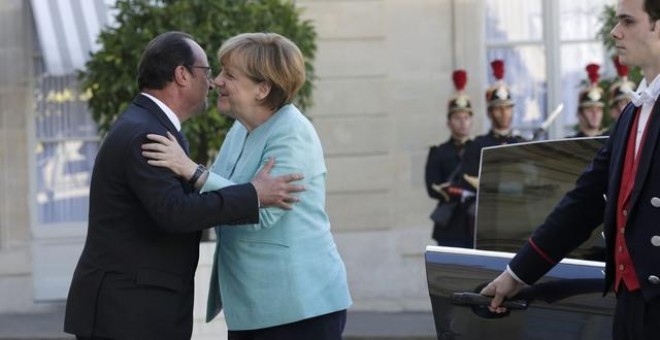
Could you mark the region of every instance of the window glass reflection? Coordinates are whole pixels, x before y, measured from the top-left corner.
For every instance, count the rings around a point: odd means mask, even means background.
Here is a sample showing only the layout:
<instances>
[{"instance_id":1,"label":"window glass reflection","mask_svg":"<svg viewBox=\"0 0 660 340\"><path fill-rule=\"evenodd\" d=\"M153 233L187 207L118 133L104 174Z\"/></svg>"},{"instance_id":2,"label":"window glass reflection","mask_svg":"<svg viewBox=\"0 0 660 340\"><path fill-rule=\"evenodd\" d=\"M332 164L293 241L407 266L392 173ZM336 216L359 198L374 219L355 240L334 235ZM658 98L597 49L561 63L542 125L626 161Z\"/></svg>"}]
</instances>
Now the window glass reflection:
<instances>
[{"instance_id":1,"label":"window glass reflection","mask_svg":"<svg viewBox=\"0 0 660 340\"><path fill-rule=\"evenodd\" d=\"M37 221L39 225L57 224L86 221L88 215L89 187L93 165L98 147L97 127L87 109L87 101L89 94L79 91L75 75L61 76L41 75L38 79L35 95L35 128L36 140L34 153L36 169L36 193L35 197Z\"/></svg>"},{"instance_id":2,"label":"window glass reflection","mask_svg":"<svg viewBox=\"0 0 660 340\"><path fill-rule=\"evenodd\" d=\"M593 138L568 139L507 145L503 146L484 148L482 155L482 164L477 201L477 225L477 249L516 252L524 243L534 229L540 225L565 193L573 188L577 178L591 161L600 147L604 144L606 137ZM600 227L589 240L567 257L573 258L603 260L604 240L600 237Z\"/></svg>"}]
</instances>

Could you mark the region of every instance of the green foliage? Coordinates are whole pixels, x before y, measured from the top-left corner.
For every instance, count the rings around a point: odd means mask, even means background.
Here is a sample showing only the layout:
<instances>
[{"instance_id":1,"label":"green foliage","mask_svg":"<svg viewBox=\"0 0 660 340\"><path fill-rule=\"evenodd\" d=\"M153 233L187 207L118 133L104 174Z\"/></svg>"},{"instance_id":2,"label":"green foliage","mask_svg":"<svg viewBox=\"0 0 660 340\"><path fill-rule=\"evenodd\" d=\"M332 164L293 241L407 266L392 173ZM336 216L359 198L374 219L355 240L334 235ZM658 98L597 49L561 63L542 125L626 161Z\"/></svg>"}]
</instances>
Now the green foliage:
<instances>
[{"instance_id":1,"label":"green foliage","mask_svg":"<svg viewBox=\"0 0 660 340\"><path fill-rule=\"evenodd\" d=\"M613 57L616 53L615 46L615 42L610 33L616 25L618 21L616 14L615 5L605 5L599 19L602 25L596 36L603 42L603 43L609 55ZM641 71L638 67L630 67L629 79L638 85L642 78ZM615 77L609 78L604 78L599 82L599 86L607 91L616 79L616 74ZM610 115L605 112L602 125L605 127L609 126L613 123ZM606 102L606 107L610 106L610 102ZM608 101L610 99L606 97Z\"/></svg>"},{"instance_id":2,"label":"green foliage","mask_svg":"<svg viewBox=\"0 0 660 340\"><path fill-rule=\"evenodd\" d=\"M312 82L314 78L313 60L316 52L316 32L310 21L302 21L299 11L291 1L272 0L120 0L116 2L117 14L117 27L105 29L100 35L99 40L102 48L91 56L84 71L79 73L84 91L90 91L92 95L89 105L93 118L99 125L100 134L105 134L114 120L130 103L137 93L136 72L141 52L149 41L160 33L173 30L186 32L195 37L205 50L214 71L218 71L217 50L226 39L243 32L275 32L286 36L299 46L306 60L307 80L296 99L296 104L304 110L312 104ZM212 108L208 114L191 119L184 124L183 128L190 143L192 160L206 164L215 153L232 121L218 112L214 104L218 94L213 90L209 100Z\"/></svg>"}]
</instances>

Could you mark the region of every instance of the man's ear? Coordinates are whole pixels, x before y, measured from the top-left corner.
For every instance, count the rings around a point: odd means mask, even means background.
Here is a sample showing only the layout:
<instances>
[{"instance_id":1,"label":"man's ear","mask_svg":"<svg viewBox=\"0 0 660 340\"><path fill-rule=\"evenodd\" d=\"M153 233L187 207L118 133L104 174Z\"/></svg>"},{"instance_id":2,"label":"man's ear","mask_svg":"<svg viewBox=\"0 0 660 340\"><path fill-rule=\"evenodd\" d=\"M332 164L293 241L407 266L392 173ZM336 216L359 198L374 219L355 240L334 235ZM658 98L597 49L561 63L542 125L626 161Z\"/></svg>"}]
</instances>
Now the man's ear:
<instances>
[{"instance_id":1,"label":"man's ear","mask_svg":"<svg viewBox=\"0 0 660 340\"><path fill-rule=\"evenodd\" d=\"M656 20L651 22L651 31L653 32L660 33L660 19Z\"/></svg>"},{"instance_id":2,"label":"man's ear","mask_svg":"<svg viewBox=\"0 0 660 340\"><path fill-rule=\"evenodd\" d=\"M173 80L177 85L182 86L183 86L188 82L191 75L187 68L182 65L180 65L175 68L174 73Z\"/></svg>"},{"instance_id":3,"label":"man's ear","mask_svg":"<svg viewBox=\"0 0 660 340\"><path fill-rule=\"evenodd\" d=\"M273 85L269 82L267 81L263 81L259 83L257 97L258 100L264 100L269 94Z\"/></svg>"}]
</instances>

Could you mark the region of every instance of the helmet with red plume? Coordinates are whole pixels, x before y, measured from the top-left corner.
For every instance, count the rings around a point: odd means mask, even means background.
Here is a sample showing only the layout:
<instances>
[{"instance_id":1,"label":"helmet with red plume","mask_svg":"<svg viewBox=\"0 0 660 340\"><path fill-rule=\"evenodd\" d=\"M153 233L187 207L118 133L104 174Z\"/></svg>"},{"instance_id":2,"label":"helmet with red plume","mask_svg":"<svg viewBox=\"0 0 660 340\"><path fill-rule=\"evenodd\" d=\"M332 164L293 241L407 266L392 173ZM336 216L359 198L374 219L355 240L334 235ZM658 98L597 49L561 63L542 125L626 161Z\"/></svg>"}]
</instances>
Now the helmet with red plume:
<instances>
[{"instance_id":1,"label":"helmet with red plume","mask_svg":"<svg viewBox=\"0 0 660 340\"><path fill-rule=\"evenodd\" d=\"M467 74L465 70L460 69L453 72L452 76L452 80L454 84L456 90L456 94L452 97L450 99L448 103L448 110L447 117L449 118L453 113L458 112L468 112L471 116L473 113L472 108L469 97L464 91L467 81Z\"/></svg>"},{"instance_id":2,"label":"helmet with red plume","mask_svg":"<svg viewBox=\"0 0 660 340\"><path fill-rule=\"evenodd\" d=\"M600 88L598 84L599 76L598 72L601 67L597 64L591 63L586 66L587 76L588 74L589 84L585 88L580 91L579 98L579 108L590 107L604 107L604 92L602 88Z\"/></svg>"},{"instance_id":3,"label":"helmet with red plume","mask_svg":"<svg viewBox=\"0 0 660 340\"><path fill-rule=\"evenodd\" d=\"M504 82L505 69L503 60L498 59L491 62L491 66L495 80L495 84L486 90L486 101L488 108L496 106L513 106L514 104L509 90Z\"/></svg>"}]
</instances>

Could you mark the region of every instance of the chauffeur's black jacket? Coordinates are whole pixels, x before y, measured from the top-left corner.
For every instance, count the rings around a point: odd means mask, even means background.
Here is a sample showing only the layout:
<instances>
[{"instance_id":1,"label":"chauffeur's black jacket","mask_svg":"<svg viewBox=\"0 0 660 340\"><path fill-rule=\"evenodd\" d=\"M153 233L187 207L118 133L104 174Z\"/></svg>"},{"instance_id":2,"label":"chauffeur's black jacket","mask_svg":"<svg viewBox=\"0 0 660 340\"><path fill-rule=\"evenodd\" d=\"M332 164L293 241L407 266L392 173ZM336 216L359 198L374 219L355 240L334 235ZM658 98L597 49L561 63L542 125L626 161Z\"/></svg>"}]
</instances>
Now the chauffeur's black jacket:
<instances>
[{"instance_id":1,"label":"chauffeur's black jacket","mask_svg":"<svg viewBox=\"0 0 660 340\"><path fill-rule=\"evenodd\" d=\"M167 117L151 99L140 94L115 123L103 141L96 157L91 183L88 233L85 246L74 273L66 305L65 331L73 334L123 340L168 339L190 339L192 331L192 317L194 290L194 275L198 260L201 230L219 224L258 223L258 203L256 192L251 184L238 185L203 194L194 193L191 186L178 178L170 170L149 165L141 154L141 145L146 142L146 133L164 134L168 131L179 138L179 144L185 144Z\"/></svg>"},{"instance_id":2,"label":"chauffeur's black jacket","mask_svg":"<svg viewBox=\"0 0 660 340\"><path fill-rule=\"evenodd\" d=\"M617 227L616 222L617 204L627 143L637 109L630 103L622 113L607 142L577 180L575 188L565 195L542 225L536 229L530 239L538 248L537 251L528 241L510 263L511 269L524 281L531 284L536 281L569 252L587 239L595 228L603 222L607 248L606 263L606 277L605 293L611 288L614 277L614 246ZM625 240L640 283L643 296L648 300L658 297L660 293L660 247L651 239L660 234L660 149L658 145L660 141L660 104L657 100L649 119L648 126L631 195L625 231ZM541 252L545 253L548 259L542 257Z\"/></svg>"}]
</instances>

